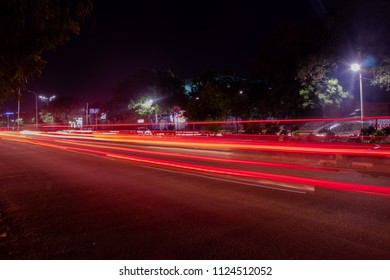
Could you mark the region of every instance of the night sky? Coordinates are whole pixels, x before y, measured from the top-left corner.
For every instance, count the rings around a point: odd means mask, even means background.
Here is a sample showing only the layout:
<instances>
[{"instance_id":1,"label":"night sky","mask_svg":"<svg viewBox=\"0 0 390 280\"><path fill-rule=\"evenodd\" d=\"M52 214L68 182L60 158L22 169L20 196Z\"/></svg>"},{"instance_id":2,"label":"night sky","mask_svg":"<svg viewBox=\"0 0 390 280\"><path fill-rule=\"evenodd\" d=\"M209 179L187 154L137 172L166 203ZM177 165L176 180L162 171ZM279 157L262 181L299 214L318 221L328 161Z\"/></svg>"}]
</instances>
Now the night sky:
<instances>
[{"instance_id":1,"label":"night sky","mask_svg":"<svg viewBox=\"0 0 390 280\"><path fill-rule=\"evenodd\" d=\"M170 69L181 78L188 79L209 70L229 70L244 75L248 74L264 39L273 28L288 19L304 19L311 16L315 10L315 1L236 1L232 2L222 1L159 1L155 0L143 1L95 1L95 12L93 17L84 28L79 36L46 55L48 63L41 76L30 83L29 89L47 95L54 94L68 96L76 96L85 102L106 101L112 97L112 89L116 83L134 71L141 68Z\"/></svg>"}]
</instances>

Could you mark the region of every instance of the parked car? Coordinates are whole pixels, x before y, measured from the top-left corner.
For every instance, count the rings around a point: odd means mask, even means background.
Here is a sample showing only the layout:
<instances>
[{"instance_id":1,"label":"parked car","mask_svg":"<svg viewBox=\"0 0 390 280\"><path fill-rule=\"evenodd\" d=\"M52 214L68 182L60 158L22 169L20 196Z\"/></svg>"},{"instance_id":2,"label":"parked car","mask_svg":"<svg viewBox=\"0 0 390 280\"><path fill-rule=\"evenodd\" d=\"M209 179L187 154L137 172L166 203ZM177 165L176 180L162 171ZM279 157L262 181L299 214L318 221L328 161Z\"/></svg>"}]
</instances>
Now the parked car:
<instances>
[{"instance_id":1,"label":"parked car","mask_svg":"<svg viewBox=\"0 0 390 280\"><path fill-rule=\"evenodd\" d=\"M355 137L360 135L362 126L362 122L357 120L355 121L342 121L329 123L317 129L313 134L316 136L327 136L348 137Z\"/></svg>"}]
</instances>

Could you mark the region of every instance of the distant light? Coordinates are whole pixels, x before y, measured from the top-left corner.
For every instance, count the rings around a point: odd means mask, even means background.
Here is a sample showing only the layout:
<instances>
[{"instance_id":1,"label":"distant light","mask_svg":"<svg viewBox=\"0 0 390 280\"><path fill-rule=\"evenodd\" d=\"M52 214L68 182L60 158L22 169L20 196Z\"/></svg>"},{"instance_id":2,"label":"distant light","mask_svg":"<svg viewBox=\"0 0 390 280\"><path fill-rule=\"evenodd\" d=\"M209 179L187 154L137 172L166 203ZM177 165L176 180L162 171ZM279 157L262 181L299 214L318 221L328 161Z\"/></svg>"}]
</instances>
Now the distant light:
<instances>
[{"instance_id":1,"label":"distant light","mask_svg":"<svg viewBox=\"0 0 390 280\"><path fill-rule=\"evenodd\" d=\"M54 95L50 97L42 96L44 95L39 95L38 98L46 102L50 102L56 98L56 96Z\"/></svg>"},{"instance_id":2,"label":"distant light","mask_svg":"<svg viewBox=\"0 0 390 280\"><path fill-rule=\"evenodd\" d=\"M360 69L361 69L359 64L355 63L351 65L351 70L357 72L355 71L360 71Z\"/></svg>"}]
</instances>

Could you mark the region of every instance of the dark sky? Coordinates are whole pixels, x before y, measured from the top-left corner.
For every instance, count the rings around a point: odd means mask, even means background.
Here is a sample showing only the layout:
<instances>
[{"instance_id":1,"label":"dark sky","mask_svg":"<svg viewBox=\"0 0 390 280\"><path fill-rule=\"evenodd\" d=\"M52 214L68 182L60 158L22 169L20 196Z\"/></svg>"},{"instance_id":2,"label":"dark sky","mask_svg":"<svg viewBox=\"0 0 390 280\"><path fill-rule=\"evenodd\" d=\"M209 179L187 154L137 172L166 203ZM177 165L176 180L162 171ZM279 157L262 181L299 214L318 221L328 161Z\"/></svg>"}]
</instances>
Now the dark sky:
<instances>
[{"instance_id":1,"label":"dark sky","mask_svg":"<svg viewBox=\"0 0 390 280\"><path fill-rule=\"evenodd\" d=\"M95 13L92 20L86 25L81 34L46 56L48 63L40 78L36 78L28 87L33 90L46 95L54 94L66 96L76 96L85 102L105 101L111 99L112 89L116 83L134 71L142 68L169 69L183 79L188 79L207 70L230 70L240 74L249 74L251 65L254 61L263 41L274 26L288 19L304 18L311 15L313 1L253 1L215 1L211 0L165 1L150 0L146 1L95 1Z\"/></svg>"}]
</instances>

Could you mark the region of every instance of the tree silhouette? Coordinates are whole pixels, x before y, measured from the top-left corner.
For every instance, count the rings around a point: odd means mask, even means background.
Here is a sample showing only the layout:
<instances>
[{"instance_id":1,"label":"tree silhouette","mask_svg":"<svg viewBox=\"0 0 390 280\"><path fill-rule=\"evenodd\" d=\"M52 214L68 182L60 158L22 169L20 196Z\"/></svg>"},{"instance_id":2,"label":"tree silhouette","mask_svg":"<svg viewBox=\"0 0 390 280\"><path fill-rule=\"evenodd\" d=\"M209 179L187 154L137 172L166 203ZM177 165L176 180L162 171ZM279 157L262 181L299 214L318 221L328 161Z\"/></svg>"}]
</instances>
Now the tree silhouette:
<instances>
[{"instance_id":1,"label":"tree silhouette","mask_svg":"<svg viewBox=\"0 0 390 280\"><path fill-rule=\"evenodd\" d=\"M54 49L69 40L72 36L80 33L80 27L83 21L92 14L93 6L91 0L64 1L60 0L42 0L38 1L18 0L0 2L0 102L5 100L11 96L16 94L20 96L21 91L32 77L40 74L46 62L44 58L45 51Z\"/></svg>"}]
</instances>

